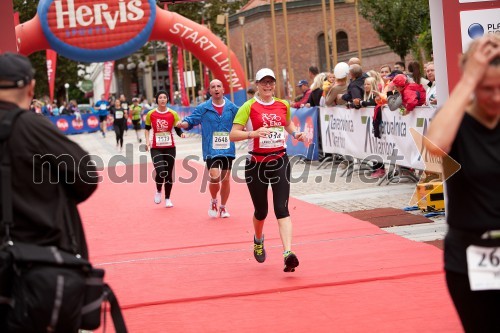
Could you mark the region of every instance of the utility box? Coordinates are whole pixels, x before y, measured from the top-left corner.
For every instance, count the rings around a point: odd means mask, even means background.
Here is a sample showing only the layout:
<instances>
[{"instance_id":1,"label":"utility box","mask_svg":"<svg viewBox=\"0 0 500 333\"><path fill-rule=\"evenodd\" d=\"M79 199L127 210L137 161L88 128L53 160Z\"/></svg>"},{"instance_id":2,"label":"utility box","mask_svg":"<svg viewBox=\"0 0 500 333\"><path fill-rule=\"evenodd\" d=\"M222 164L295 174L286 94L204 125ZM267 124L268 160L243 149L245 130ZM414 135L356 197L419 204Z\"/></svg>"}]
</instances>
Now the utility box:
<instances>
[{"instance_id":1,"label":"utility box","mask_svg":"<svg viewBox=\"0 0 500 333\"><path fill-rule=\"evenodd\" d=\"M444 211L445 207L443 187L443 182L430 182L428 183L423 183L417 184L418 202L418 206L422 211L431 212L440 211Z\"/></svg>"}]
</instances>

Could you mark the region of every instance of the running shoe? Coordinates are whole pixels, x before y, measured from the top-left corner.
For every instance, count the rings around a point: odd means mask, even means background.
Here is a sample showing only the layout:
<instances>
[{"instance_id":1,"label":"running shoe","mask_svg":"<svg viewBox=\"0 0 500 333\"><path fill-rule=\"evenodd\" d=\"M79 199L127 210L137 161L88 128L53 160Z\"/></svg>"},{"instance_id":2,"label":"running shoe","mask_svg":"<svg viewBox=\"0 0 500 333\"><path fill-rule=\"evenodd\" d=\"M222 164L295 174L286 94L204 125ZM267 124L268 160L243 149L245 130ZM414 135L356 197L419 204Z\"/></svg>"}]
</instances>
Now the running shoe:
<instances>
[{"instance_id":1,"label":"running shoe","mask_svg":"<svg viewBox=\"0 0 500 333\"><path fill-rule=\"evenodd\" d=\"M296 267L299 266L299 261L296 255L292 251L288 251L284 253L284 272L294 272Z\"/></svg>"},{"instance_id":2,"label":"running shoe","mask_svg":"<svg viewBox=\"0 0 500 333\"><path fill-rule=\"evenodd\" d=\"M257 262L262 263L266 260L266 252L264 246L264 236L262 236L262 240L261 242L257 242L254 235L254 256L257 261Z\"/></svg>"},{"instance_id":3,"label":"running shoe","mask_svg":"<svg viewBox=\"0 0 500 333\"><path fill-rule=\"evenodd\" d=\"M154 201L156 204L160 204L161 202L161 192L155 192Z\"/></svg>"},{"instance_id":4,"label":"running shoe","mask_svg":"<svg viewBox=\"0 0 500 333\"><path fill-rule=\"evenodd\" d=\"M166 199L165 202L165 207L168 208L172 208L174 206L171 200L170 199Z\"/></svg>"},{"instance_id":5,"label":"running shoe","mask_svg":"<svg viewBox=\"0 0 500 333\"><path fill-rule=\"evenodd\" d=\"M210 208L208 211L208 214L209 216L214 218L217 217L218 213L217 201L211 201Z\"/></svg>"},{"instance_id":6,"label":"running shoe","mask_svg":"<svg viewBox=\"0 0 500 333\"><path fill-rule=\"evenodd\" d=\"M221 218L229 218L230 216L230 215L227 211L225 207L220 207L219 212Z\"/></svg>"}]
</instances>

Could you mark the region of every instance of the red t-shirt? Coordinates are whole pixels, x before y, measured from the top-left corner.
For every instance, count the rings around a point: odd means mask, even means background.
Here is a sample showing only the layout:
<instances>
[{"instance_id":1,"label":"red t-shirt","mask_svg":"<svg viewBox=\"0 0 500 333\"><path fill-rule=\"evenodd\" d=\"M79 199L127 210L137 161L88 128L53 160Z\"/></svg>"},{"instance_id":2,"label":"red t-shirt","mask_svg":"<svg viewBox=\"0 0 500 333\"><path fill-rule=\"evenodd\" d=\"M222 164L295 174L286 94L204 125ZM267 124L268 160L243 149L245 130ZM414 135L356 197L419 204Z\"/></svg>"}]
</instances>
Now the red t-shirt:
<instances>
[{"instance_id":1,"label":"red t-shirt","mask_svg":"<svg viewBox=\"0 0 500 333\"><path fill-rule=\"evenodd\" d=\"M174 126L180 119L176 111L168 108L163 113L155 108L149 111L146 117L145 122L146 126L150 126L153 133L152 137L151 148L168 148L175 147L175 144L172 131Z\"/></svg>"},{"instance_id":2,"label":"red t-shirt","mask_svg":"<svg viewBox=\"0 0 500 333\"><path fill-rule=\"evenodd\" d=\"M270 137L264 138L251 138L248 146L250 151L257 154L252 155L253 160L259 162L276 159L284 155L285 151L278 154L271 154L286 149L286 133L285 126L289 123L291 118L290 107L287 101L276 98L270 103L263 103L254 98L245 103L238 111L233 123L246 126L247 131L254 131L266 125L271 131Z\"/></svg>"}]
</instances>

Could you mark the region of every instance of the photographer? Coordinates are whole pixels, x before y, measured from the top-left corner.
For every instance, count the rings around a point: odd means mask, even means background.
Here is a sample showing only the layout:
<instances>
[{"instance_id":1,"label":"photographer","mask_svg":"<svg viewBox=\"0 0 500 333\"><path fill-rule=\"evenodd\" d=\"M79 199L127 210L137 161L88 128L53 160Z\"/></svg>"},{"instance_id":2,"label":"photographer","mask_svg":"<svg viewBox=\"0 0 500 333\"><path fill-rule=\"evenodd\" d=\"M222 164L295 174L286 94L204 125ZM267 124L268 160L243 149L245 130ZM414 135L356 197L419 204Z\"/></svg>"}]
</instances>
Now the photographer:
<instances>
[{"instance_id":1,"label":"photographer","mask_svg":"<svg viewBox=\"0 0 500 333\"><path fill-rule=\"evenodd\" d=\"M52 245L67 251L76 250L84 259L89 257L84 233L77 206L94 192L97 186L96 170L92 163L88 154L79 146L65 136L45 117L39 117L30 112L22 112L13 126L4 153L10 154L11 164L13 223L11 230L11 240L46 246ZM12 53L0 54L0 122L8 112L13 112L17 109L28 110L35 91L34 71L28 58ZM66 221L71 223L77 245L72 243ZM4 240L5 232L3 226L0 230L0 237Z\"/></svg>"}]
</instances>

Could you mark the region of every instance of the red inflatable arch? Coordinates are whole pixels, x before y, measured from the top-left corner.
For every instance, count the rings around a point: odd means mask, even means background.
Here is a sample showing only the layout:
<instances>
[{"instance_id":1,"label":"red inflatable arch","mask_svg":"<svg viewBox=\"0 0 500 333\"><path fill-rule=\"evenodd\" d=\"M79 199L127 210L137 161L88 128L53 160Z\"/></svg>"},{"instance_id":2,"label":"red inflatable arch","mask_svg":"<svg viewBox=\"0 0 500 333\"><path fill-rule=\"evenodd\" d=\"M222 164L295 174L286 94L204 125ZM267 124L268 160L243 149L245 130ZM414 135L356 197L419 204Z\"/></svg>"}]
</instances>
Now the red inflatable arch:
<instances>
[{"instance_id":1,"label":"red inflatable arch","mask_svg":"<svg viewBox=\"0 0 500 333\"><path fill-rule=\"evenodd\" d=\"M236 95L246 98L245 91L246 85L244 72L242 67L234 53L230 51L231 63L231 70L228 59L228 48L221 40L205 27L190 20L176 13L161 9L156 6L156 16L152 30L148 40L159 40L171 43L189 51L211 70L215 77L223 82L224 87L226 94L230 94L230 83L232 79L233 91L237 100ZM16 37L19 53L27 55L40 50L50 49L51 47L42 29L42 25L40 21L40 17L38 14L32 19L24 23L20 24L16 27ZM124 58L127 54L122 55Z\"/></svg>"}]
</instances>

